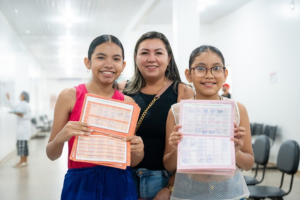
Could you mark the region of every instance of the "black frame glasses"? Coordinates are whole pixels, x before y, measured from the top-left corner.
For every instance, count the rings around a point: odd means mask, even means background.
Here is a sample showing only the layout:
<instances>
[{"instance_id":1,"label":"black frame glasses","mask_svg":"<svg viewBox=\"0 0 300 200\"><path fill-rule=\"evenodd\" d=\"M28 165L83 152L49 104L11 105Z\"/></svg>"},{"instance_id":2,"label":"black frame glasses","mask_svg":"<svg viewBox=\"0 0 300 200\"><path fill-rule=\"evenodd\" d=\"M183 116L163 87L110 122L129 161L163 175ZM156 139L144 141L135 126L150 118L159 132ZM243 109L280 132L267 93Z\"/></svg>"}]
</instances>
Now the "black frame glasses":
<instances>
[{"instance_id":1,"label":"black frame glasses","mask_svg":"<svg viewBox=\"0 0 300 200\"><path fill-rule=\"evenodd\" d=\"M201 66L196 66L198 67L192 67L188 70L191 70L189 71L194 70L195 74L197 77L201 77L201 78L206 76L207 74L208 69L209 69L211 74L213 75L211 76L217 77L221 75L221 73L216 75L213 70L214 69L217 67L219 67L223 69L224 70L222 70L224 74L226 67L223 67L217 66L210 68L202 67L200 68L205 68L206 70L205 74L204 75L200 75L197 71L196 69ZM215 72L217 72L216 70Z\"/></svg>"}]
</instances>

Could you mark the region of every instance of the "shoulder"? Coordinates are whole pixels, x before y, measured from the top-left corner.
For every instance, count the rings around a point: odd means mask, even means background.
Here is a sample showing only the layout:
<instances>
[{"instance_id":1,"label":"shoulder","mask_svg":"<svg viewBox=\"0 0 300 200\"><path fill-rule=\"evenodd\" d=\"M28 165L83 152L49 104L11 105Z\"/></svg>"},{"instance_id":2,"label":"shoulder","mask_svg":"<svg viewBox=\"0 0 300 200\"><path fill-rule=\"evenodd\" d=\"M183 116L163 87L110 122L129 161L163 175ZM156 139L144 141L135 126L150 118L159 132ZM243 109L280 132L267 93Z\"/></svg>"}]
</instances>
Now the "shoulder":
<instances>
[{"instance_id":1,"label":"shoulder","mask_svg":"<svg viewBox=\"0 0 300 200\"><path fill-rule=\"evenodd\" d=\"M240 102L236 102L238 107L240 111L243 110L241 111L246 111L246 107L241 103Z\"/></svg>"},{"instance_id":2,"label":"shoulder","mask_svg":"<svg viewBox=\"0 0 300 200\"><path fill-rule=\"evenodd\" d=\"M190 86L183 83L179 83L178 86L178 102L182 99L189 99L193 97L194 96L194 92L192 88Z\"/></svg>"},{"instance_id":3,"label":"shoulder","mask_svg":"<svg viewBox=\"0 0 300 200\"><path fill-rule=\"evenodd\" d=\"M123 91L127 83L127 80L122 81L117 83L118 87L118 89L120 92L124 92Z\"/></svg>"},{"instance_id":4,"label":"shoulder","mask_svg":"<svg viewBox=\"0 0 300 200\"><path fill-rule=\"evenodd\" d=\"M126 95L124 95L124 100L125 102L136 103L133 99L133 98L130 97Z\"/></svg>"},{"instance_id":5,"label":"shoulder","mask_svg":"<svg viewBox=\"0 0 300 200\"><path fill-rule=\"evenodd\" d=\"M76 101L76 89L74 88L67 88L63 90L62 90L58 97L58 98L57 102L60 103L65 103L70 105L75 103L74 102Z\"/></svg>"}]
</instances>

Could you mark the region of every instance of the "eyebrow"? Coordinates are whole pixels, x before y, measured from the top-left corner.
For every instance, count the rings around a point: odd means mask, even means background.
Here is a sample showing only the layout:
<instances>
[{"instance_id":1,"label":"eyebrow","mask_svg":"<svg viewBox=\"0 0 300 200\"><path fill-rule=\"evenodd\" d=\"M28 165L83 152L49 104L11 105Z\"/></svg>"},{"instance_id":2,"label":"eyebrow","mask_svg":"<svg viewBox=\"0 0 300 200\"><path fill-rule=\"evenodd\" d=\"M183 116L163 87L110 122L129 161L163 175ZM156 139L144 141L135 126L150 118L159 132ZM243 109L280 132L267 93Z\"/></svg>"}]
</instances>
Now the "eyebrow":
<instances>
[{"instance_id":1,"label":"eyebrow","mask_svg":"<svg viewBox=\"0 0 300 200\"><path fill-rule=\"evenodd\" d=\"M206 67L206 64L204 63L198 63L195 65L205 65ZM223 65L220 63L215 63L212 65Z\"/></svg>"},{"instance_id":2,"label":"eyebrow","mask_svg":"<svg viewBox=\"0 0 300 200\"><path fill-rule=\"evenodd\" d=\"M108 56L106 54L102 53L97 53L96 56L102 55L103 56ZM121 57L121 55L120 54L117 54L113 55L113 57Z\"/></svg>"},{"instance_id":3,"label":"eyebrow","mask_svg":"<svg viewBox=\"0 0 300 200\"><path fill-rule=\"evenodd\" d=\"M143 48L141 49L140 50L140 51L144 50L147 51L151 51L149 49ZM163 48L157 48L159 49L155 49L155 51L164 50Z\"/></svg>"}]
</instances>

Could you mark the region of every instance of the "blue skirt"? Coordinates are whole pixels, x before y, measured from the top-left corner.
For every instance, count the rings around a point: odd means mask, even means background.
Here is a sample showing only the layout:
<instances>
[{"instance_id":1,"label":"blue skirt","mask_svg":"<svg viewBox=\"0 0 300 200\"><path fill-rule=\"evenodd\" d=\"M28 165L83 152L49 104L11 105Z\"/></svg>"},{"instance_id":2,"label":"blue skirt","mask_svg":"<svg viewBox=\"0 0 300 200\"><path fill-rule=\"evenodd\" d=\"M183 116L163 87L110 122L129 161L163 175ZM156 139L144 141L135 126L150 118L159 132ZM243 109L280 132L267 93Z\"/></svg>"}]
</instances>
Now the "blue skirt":
<instances>
[{"instance_id":1,"label":"blue skirt","mask_svg":"<svg viewBox=\"0 0 300 200\"><path fill-rule=\"evenodd\" d=\"M131 168L129 167L125 170L110 167L102 166L97 166L95 167L84 168L74 169L69 169L65 177L61 198L63 200L80 200L84 199L95 200L137 200L137 194L134 183L132 179Z\"/></svg>"}]
</instances>

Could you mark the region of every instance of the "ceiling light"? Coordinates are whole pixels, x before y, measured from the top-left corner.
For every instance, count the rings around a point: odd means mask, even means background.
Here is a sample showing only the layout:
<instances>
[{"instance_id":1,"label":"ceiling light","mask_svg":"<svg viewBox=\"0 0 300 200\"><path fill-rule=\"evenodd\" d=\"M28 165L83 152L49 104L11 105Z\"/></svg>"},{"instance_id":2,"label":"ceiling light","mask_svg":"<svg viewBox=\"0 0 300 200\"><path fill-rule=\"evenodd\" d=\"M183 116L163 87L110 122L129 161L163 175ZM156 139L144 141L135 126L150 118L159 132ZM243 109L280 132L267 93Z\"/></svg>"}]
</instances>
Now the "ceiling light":
<instances>
[{"instance_id":1,"label":"ceiling light","mask_svg":"<svg viewBox=\"0 0 300 200\"><path fill-rule=\"evenodd\" d=\"M31 32L28 30L26 30L26 33L29 34Z\"/></svg>"},{"instance_id":2,"label":"ceiling light","mask_svg":"<svg viewBox=\"0 0 300 200\"><path fill-rule=\"evenodd\" d=\"M200 12L204 11L205 7L203 5L199 4L198 7L198 11L200 11Z\"/></svg>"},{"instance_id":3,"label":"ceiling light","mask_svg":"<svg viewBox=\"0 0 300 200\"><path fill-rule=\"evenodd\" d=\"M16 15L18 12L18 10L16 8L15 11Z\"/></svg>"},{"instance_id":4,"label":"ceiling light","mask_svg":"<svg viewBox=\"0 0 300 200\"><path fill-rule=\"evenodd\" d=\"M295 9L295 4L294 0L292 1L291 2L291 7L290 5L292 11L293 10Z\"/></svg>"}]
</instances>

